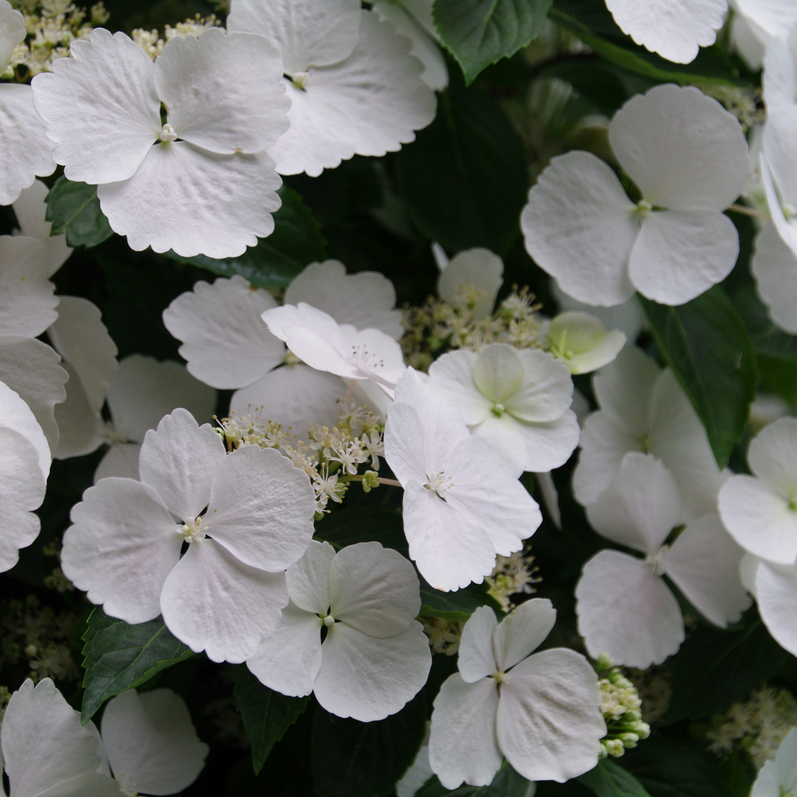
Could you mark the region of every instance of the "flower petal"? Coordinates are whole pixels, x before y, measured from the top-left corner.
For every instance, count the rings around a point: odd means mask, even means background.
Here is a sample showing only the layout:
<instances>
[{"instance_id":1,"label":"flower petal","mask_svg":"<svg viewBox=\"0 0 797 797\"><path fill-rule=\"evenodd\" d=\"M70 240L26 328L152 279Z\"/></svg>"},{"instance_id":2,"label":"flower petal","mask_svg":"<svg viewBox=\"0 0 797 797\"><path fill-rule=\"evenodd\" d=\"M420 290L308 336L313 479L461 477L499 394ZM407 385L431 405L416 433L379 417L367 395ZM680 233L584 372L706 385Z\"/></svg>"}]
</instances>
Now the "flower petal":
<instances>
[{"instance_id":1,"label":"flower petal","mask_svg":"<svg viewBox=\"0 0 797 797\"><path fill-rule=\"evenodd\" d=\"M51 457L49 446L41 428L28 405L10 388L0 381L0 427L6 427L20 434L31 444L37 455L37 461L42 478L46 481L50 471Z\"/></svg>"},{"instance_id":2,"label":"flower petal","mask_svg":"<svg viewBox=\"0 0 797 797\"><path fill-rule=\"evenodd\" d=\"M288 589L291 600L299 609L316 614L326 614L330 607L329 572L330 566L335 556L334 548L328 543L313 540L304 554L298 562L290 567L287 576Z\"/></svg>"},{"instance_id":3,"label":"flower petal","mask_svg":"<svg viewBox=\"0 0 797 797\"><path fill-rule=\"evenodd\" d=\"M495 658L499 670L505 672L523 660L543 643L553 628L556 620L556 611L549 600L536 598L524 602L510 613L499 625L493 638Z\"/></svg>"},{"instance_id":4,"label":"flower petal","mask_svg":"<svg viewBox=\"0 0 797 797\"><path fill-rule=\"evenodd\" d=\"M493 641L498 624L494 610L487 606L480 606L475 610L462 629L458 658L458 667L460 675L465 683L474 683L495 673L497 669L503 669L497 664Z\"/></svg>"},{"instance_id":5,"label":"flower petal","mask_svg":"<svg viewBox=\"0 0 797 797\"><path fill-rule=\"evenodd\" d=\"M797 629L794 622L795 613L797 613L797 572L794 567L786 567L770 564L764 560L758 569L756 579L756 590L758 607L763 621L774 639L787 651L793 655L797 655Z\"/></svg>"},{"instance_id":6,"label":"flower petal","mask_svg":"<svg viewBox=\"0 0 797 797\"><path fill-rule=\"evenodd\" d=\"M438 280L438 293L442 299L453 306L461 306L466 295L463 291L470 287L474 287L483 294L483 298L476 301L472 310L474 318L482 318L492 314L496 297L503 283L504 264L501 258L485 248L473 248L458 253L444 268Z\"/></svg>"},{"instance_id":7,"label":"flower petal","mask_svg":"<svg viewBox=\"0 0 797 797\"><path fill-rule=\"evenodd\" d=\"M772 223L767 223L755 239L755 248L751 262L751 268L756 281L758 294L768 309L769 316L777 326L791 334L797 334L797 256L782 239Z\"/></svg>"},{"instance_id":8,"label":"flower petal","mask_svg":"<svg viewBox=\"0 0 797 797\"><path fill-rule=\"evenodd\" d=\"M797 491L797 418L786 417L776 421L762 430L750 443L748 454L748 462L753 473L760 479L777 490L790 496Z\"/></svg>"},{"instance_id":9,"label":"flower petal","mask_svg":"<svg viewBox=\"0 0 797 797\"><path fill-rule=\"evenodd\" d=\"M104 422L95 413L88 401L77 374L69 363L64 362L61 367L69 374L69 387L65 401L55 405L54 415L59 431L59 440L55 458L62 459L85 455L94 451L106 442ZM137 478L137 454L136 457L136 466L133 478Z\"/></svg>"},{"instance_id":10,"label":"flower petal","mask_svg":"<svg viewBox=\"0 0 797 797\"><path fill-rule=\"evenodd\" d=\"M52 223L46 220L47 203L46 198L50 190L41 180L35 180L30 187L23 189L19 197L13 204L13 209L22 235L38 240L46 246L50 255L50 266L47 276L51 277L68 258L73 250L66 243L66 234L51 235Z\"/></svg>"},{"instance_id":11,"label":"flower petal","mask_svg":"<svg viewBox=\"0 0 797 797\"><path fill-rule=\"evenodd\" d=\"M98 483L101 479L115 477L139 480L139 468L138 468L141 445L137 444L111 444L98 465L93 478L94 484Z\"/></svg>"}]
</instances>

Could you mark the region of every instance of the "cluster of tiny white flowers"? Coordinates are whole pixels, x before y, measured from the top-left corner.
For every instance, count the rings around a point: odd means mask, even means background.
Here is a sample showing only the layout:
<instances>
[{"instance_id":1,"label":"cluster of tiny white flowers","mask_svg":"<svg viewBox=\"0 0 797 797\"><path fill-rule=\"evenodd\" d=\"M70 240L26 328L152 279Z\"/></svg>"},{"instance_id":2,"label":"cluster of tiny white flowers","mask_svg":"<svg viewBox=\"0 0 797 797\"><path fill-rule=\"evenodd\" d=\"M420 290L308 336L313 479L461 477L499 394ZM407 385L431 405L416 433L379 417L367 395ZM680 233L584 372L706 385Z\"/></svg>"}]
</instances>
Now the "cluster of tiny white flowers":
<instances>
[{"instance_id":1,"label":"cluster of tiny white flowers","mask_svg":"<svg viewBox=\"0 0 797 797\"><path fill-rule=\"evenodd\" d=\"M535 585L541 580L537 575L538 568L534 565L534 557L528 552L518 551L506 556L497 556L495 568L490 576L486 577L485 582L489 585L488 594L497 601L505 612L509 612L514 606L510 599L514 595L524 594L529 595L535 592Z\"/></svg>"},{"instance_id":2,"label":"cluster of tiny white flowers","mask_svg":"<svg viewBox=\"0 0 797 797\"><path fill-rule=\"evenodd\" d=\"M146 30L139 28L132 30L131 37L134 42L144 49L153 60L159 56L165 46L174 38L192 35L197 37L210 28L223 26L213 13L206 18L197 13L194 17L178 23L174 26L165 25L162 37L157 29Z\"/></svg>"}]
</instances>

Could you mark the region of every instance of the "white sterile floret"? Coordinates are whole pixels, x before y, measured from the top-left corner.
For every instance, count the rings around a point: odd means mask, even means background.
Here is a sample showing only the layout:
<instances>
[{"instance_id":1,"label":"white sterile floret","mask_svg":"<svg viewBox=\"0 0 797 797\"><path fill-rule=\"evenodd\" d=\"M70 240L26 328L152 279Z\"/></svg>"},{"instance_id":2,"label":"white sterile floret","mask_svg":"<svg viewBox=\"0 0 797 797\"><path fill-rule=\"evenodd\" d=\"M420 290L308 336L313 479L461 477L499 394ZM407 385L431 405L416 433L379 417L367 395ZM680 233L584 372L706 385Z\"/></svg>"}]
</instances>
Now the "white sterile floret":
<instances>
[{"instance_id":1,"label":"white sterile floret","mask_svg":"<svg viewBox=\"0 0 797 797\"><path fill-rule=\"evenodd\" d=\"M404 489L403 520L410 554L422 576L436 589L455 590L474 582L479 583L494 569L497 554L506 556L521 549L523 540L532 535L542 521L539 507L517 479L521 468L511 466L499 450L482 438L472 436L462 417L439 392L418 373L410 369L396 387L396 403L390 408L385 428L385 458Z\"/></svg>"},{"instance_id":2,"label":"white sterile floret","mask_svg":"<svg viewBox=\"0 0 797 797\"><path fill-rule=\"evenodd\" d=\"M794 126L797 121L797 105L789 106L777 106L770 108L767 122L763 136L763 148L760 157L761 173L766 199L774 226L781 238L794 255L797 256L797 181L795 177L795 169L797 165L797 145L793 134Z\"/></svg>"},{"instance_id":3,"label":"white sterile floret","mask_svg":"<svg viewBox=\"0 0 797 797\"><path fill-rule=\"evenodd\" d=\"M303 555L312 537L315 496L308 477L277 451L247 445L227 455L221 437L208 425L199 426L187 410L177 409L146 434L139 459L140 482L124 478L101 479L72 510L72 525L65 534L61 563L65 574L109 615L136 624L162 615L172 634L196 651L204 650L212 661L242 662L254 653L263 637L275 630L288 597L283 571ZM188 551L181 557L182 544L188 543Z\"/></svg>"},{"instance_id":4,"label":"white sterile floret","mask_svg":"<svg viewBox=\"0 0 797 797\"><path fill-rule=\"evenodd\" d=\"M4 520L0 532L0 573L12 568L17 562L19 549L29 546L38 536L40 529L40 520L33 512L43 501L51 462L48 442L28 405L4 383L0 381L0 512Z\"/></svg>"},{"instance_id":5,"label":"white sterile floret","mask_svg":"<svg viewBox=\"0 0 797 797\"><path fill-rule=\"evenodd\" d=\"M442 261L438 255L438 264L442 271L437 284L439 297L454 307L472 307L473 317L477 319L492 315L497 295L503 283L502 275L504 267L502 259L487 249L481 248L473 248L459 253L448 262Z\"/></svg>"},{"instance_id":6,"label":"white sterile floret","mask_svg":"<svg viewBox=\"0 0 797 797\"><path fill-rule=\"evenodd\" d=\"M775 40L786 40L797 23L797 5L791 0L730 0L730 4L735 11L731 23L731 39L735 47L751 69L755 71L761 68L765 50ZM770 102L765 82L765 97L768 106Z\"/></svg>"},{"instance_id":7,"label":"white sterile floret","mask_svg":"<svg viewBox=\"0 0 797 797\"><path fill-rule=\"evenodd\" d=\"M763 97L766 103L768 116L773 110L778 111L794 106L797 101L797 34L792 26L790 30L767 39L763 62L764 71L762 81ZM790 0L786 0L792 8L792 13L797 15L797 11Z\"/></svg>"},{"instance_id":8,"label":"white sterile floret","mask_svg":"<svg viewBox=\"0 0 797 797\"><path fill-rule=\"evenodd\" d=\"M32 186L23 190L18 198L12 205L19 227L19 234L38 240L46 246L49 254L49 270L46 276L51 277L69 257L73 250L66 243L66 234L51 235L52 223L46 220L47 205L46 200L49 190L45 184L39 180L35 180Z\"/></svg>"},{"instance_id":9,"label":"white sterile floret","mask_svg":"<svg viewBox=\"0 0 797 797\"><path fill-rule=\"evenodd\" d=\"M797 728L793 728L780 745L774 759L767 761L759 772L756 780L753 785L750 797L789 797L797 792Z\"/></svg>"},{"instance_id":10,"label":"white sterile floret","mask_svg":"<svg viewBox=\"0 0 797 797\"><path fill-rule=\"evenodd\" d=\"M55 144L54 156L69 179L98 185L98 198L113 230L126 236L132 249L171 250L186 257L202 253L216 258L236 256L274 230L272 214L281 204L276 192L281 182L266 151L289 126L280 55L264 36L210 29L199 36L175 37L153 63L147 53L124 34L97 28L88 39L72 42L71 57L55 61L52 73L38 74L33 81L36 109L47 124L47 134ZM161 122L161 104L167 108L166 125Z\"/></svg>"},{"instance_id":11,"label":"white sterile floret","mask_svg":"<svg viewBox=\"0 0 797 797\"><path fill-rule=\"evenodd\" d=\"M625 347L614 361L602 369L593 379L593 388L600 410L589 415L583 425L580 442L581 454L573 476L573 486L576 498L584 507L593 503L610 484L626 453L633 451L653 454L662 461L675 477L681 496L681 522L687 522L716 511L716 497L724 478L716 464L705 430L670 369L662 370L637 347Z\"/></svg>"},{"instance_id":12,"label":"white sterile floret","mask_svg":"<svg viewBox=\"0 0 797 797\"><path fill-rule=\"evenodd\" d=\"M589 373L602 367L613 361L626 343L626 335L618 330L606 331L603 322L595 316L588 313L577 311L570 311L557 315L549 324L549 350L568 367L572 374Z\"/></svg>"},{"instance_id":13,"label":"white sterile floret","mask_svg":"<svg viewBox=\"0 0 797 797\"><path fill-rule=\"evenodd\" d=\"M751 264L751 269L756 280L757 293L768 309L768 315L777 326L792 334L797 334L797 255L780 236L774 224L768 222L756 237Z\"/></svg>"},{"instance_id":14,"label":"white sterile floret","mask_svg":"<svg viewBox=\"0 0 797 797\"><path fill-rule=\"evenodd\" d=\"M17 200L21 191L33 183L36 176L46 176L52 174L56 166L52 153L53 147L45 132L45 125L34 108L31 86L14 83L2 83L0 87L0 205L7 205ZM12 7L7 0L0 0L0 74L4 73L9 64L14 48L25 39L27 33L23 15Z\"/></svg>"},{"instance_id":15,"label":"white sterile floret","mask_svg":"<svg viewBox=\"0 0 797 797\"><path fill-rule=\"evenodd\" d=\"M441 393L462 416L472 433L487 440L502 452L509 461L526 471L545 472L564 464L577 446L580 432L576 417L570 408L573 392L572 378L566 366L547 353L534 349L518 350L507 344L495 343L487 346L478 354L467 349L446 353L432 364L429 371L431 388Z\"/></svg>"},{"instance_id":16,"label":"white sterile floret","mask_svg":"<svg viewBox=\"0 0 797 797\"><path fill-rule=\"evenodd\" d=\"M322 707L333 714L365 722L378 721L400 710L424 685L432 662L429 646L421 624L414 619L421 607L418 579L411 564L402 555L375 542L351 544L337 553L329 543L312 542L302 559L288 570L287 579L290 602L276 631L262 641L256 653L247 659L247 667L268 687L289 696L303 696L312 692Z\"/></svg>"},{"instance_id":17,"label":"white sterile floret","mask_svg":"<svg viewBox=\"0 0 797 797\"><path fill-rule=\"evenodd\" d=\"M609 306L625 303L636 291L662 304L677 305L691 300L726 277L735 264L739 249L737 230L723 212L745 189L750 167L747 143L738 120L697 88L662 85L630 100L616 113L609 127L609 140L619 163L639 188L643 198L634 205L611 168L591 153L576 151L554 158L531 190L521 220L528 252L566 293L587 304Z\"/></svg>"},{"instance_id":18,"label":"white sterile floret","mask_svg":"<svg viewBox=\"0 0 797 797\"><path fill-rule=\"evenodd\" d=\"M625 457L611 485L596 502L587 507L587 517L594 528L607 539L643 554L644 559L614 550L603 550L584 565L583 575L576 588L578 628L592 657L605 653L618 664L641 668L660 663L677 651L684 638L684 625L678 602L661 577L666 574L707 620L721 627L738 620L751 601L739 578L739 568L744 552L728 535L716 514L706 515L688 525L670 545L664 542L679 523L680 503L678 484L662 462L649 454L629 453Z\"/></svg>"},{"instance_id":19,"label":"white sterile floret","mask_svg":"<svg viewBox=\"0 0 797 797\"><path fill-rule=\"evenodd\" d=\"M755 596L761 618L772 636L784 649L793 655L797 655L797 628L794 619L797 609L797 565L780 565L760 558L748 553L743 560L741 573L747 587Z\"/></svg>"},{"instance_id":20,"label":"white sterile floret","mask_svg":"<svg viewBox=\"0 0 797 797\"><path fill-rule=\"evenodd\" d=\"M749 445L748 462L753 475L734 475L721 489L719 495L719 512L727 529L740 545L753 554L772 563L790 565L797 563L797 418L782 418L761 431Z\"/></svg>"},{"instance_id":21,"label":"white sterile floret","mask_svg":"<svg viewBox=\"0 0 797 797\"><path fill-rule=\"evenodd\" d=\"M635 0L606 0L606 4L618 26L637 43L671 61L678 63L690 63L697 55L700 47L710 46L715 42L717 32L723 25L727 8L727 0Z\"/></svg>"},{"instance_id":22,"label":"white sterile floret","mask_svg":"<svg viewBox=\"0 0 797 797\"><path fill-rule=\"evenodd\" d=\"M421 78L425 66L410 53L412 42L373 12L361 10L360 0L326 0L323 4L310 0L277 0L267 3L256 0L233 0L227 26L230 31L251 31L266 35L281 52L290 102L290 128L270 151L280 174L305 173L313 177L355 155L382 156L415 139L415 130L428 126L436 113L436 95Z\"/></svg>"},{"instance_id":23,"label":"white sterile floret","mask_svg":"<svg viewBox=\"0 0 797 797\"><path fill-rule=\"evenodd\" d=\"M430 766L446 789L456 789L463 781L476 787L490 784L504 757L519 774L531 780L554 780L561 783L589 771L597 764L601 738L607 731L600 709L601 698L596 673L583 656L570 649L554 648L529 656L545 640L555 624L556 612L548 600L531 598L498 624L492 608L478 607L463 629L458 659L459 672L447 678L434 702L429 749Z\"/></svg>"}]
</instances>

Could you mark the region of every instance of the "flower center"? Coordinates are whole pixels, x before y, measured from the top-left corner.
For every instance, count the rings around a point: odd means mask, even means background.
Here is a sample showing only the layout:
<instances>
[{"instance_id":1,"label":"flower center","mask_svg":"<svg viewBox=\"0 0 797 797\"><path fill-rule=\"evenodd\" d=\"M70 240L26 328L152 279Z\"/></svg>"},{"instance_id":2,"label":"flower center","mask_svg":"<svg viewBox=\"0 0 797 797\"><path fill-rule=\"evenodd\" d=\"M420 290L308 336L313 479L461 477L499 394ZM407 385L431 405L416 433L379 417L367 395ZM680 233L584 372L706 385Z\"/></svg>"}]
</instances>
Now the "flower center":
<instances>
[{"instance_id":1,"label":"flower center","mask_svg":"<svg viewBox=\"0 0 797 797\"><path fill-rule=\"evenodd\" d=\"M501 403L497 403L492 407L491 411L493 415L500 418L504 413L505 415L506 410L505 406Z\"/></svg>"},{"instance_id":2,"label":"flower center","mask_svg":"<svg viewBox=\"0 0 797 797\"><path fill-rule=\"evenodd\" d=\"M669 551L670 547L667 545L662 545L657 552L646 557L645 562L654 574L661 577L666 571L666 555Z\"/></svg>"},{"instance_id":3,"label":"flower center","mask_svg":"<svg viewBox=\"0 0 797 797\"><path fill-rule=\"evenodd\" d=\"M165 143L169 143L174 141L177 139L177 135L174 129L169 123L164 124L161 132L159 136L160 141Z\"/></svg>"},{"instance_id":4,"label":"flower center","mask_svg":"<svg viewBox=\"0 0 797 797\"><path fill-rule=\"evenodd\" d=\"M797 214L797 209L793 208L795 207L789 203L785 203L782 207L782 211L784 216L787 221L791 221Z\"/></svg>"},{"instance_id":5,"label":"flower center","mask_svg":"<svg viewBox=\"0 0 797 797\"><path fill-rule=\"evenodd\" d=\"M184 536L186 542L191 543L195 542L200 543L205 539L209 526L203 523L204 516L191 520L181 526L178 526L178 533Z\"/></svg>"},{"instance_id":6,"label":"flower center","mask_svg":"<svg viewBox=\"0 0 797 797\"><path fill-rule=\"evenodd\" d=\"M649 216L652 211L653 207L648 201L643 199L638 202L636 207L633 212L637 217L641 220Z\"/></svg>"},{"instance_id":7,"label":"flower center","mask_svg":"<svg viewBox=\"0 0 797 797\"><path fill-rule=\"evenodd\" d=\"M428 480L424 487L431 492L433 492L445 501L443 493L448 491L454 484L452 478L445 475L443 471L439 471L431 476L428 476Z\"/></svg>"},{"instance_id":8,"label":"flower center","mask_svg":"<svg viewBox=\"0 0 797 797\"><path fill-rule=\"evenodd\" d=\"M291 81L296 88L302 90L306 90L306 86L310 75L306 72L298 72L291 76L290 77Z\"/></svg>"},{"instance_id":9,"label":"flower center","mask_svg":"<svg viewBox=\"0 0 797 797\"><path fill-rule=\"evenodd\" d=\"M375 370L375 369L384 367L384 361L374 354L369 352L364 345L351 345L351 357L352 361L357 367L366 372Z\"/></svg>"}]
</instances>

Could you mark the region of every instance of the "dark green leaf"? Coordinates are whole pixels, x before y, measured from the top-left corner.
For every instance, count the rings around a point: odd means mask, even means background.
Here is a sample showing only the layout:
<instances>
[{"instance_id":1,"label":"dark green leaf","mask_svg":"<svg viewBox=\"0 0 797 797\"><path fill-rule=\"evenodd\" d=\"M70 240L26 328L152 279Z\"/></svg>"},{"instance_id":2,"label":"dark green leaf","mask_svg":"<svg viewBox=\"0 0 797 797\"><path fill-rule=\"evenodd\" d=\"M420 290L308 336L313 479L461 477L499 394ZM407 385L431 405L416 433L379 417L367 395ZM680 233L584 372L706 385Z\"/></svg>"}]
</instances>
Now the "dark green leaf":
<instances>
[{"instance_id":1,"label":"dark green leaf","mask_svg":"<svg viewBox=\"0 0 797 797\"><path fill-rule=\"evenodd\" d=\"M449 90L440 97L437 117L430 126L419 132L414 143L404 147L396 156L397 175L400 191L413 222L430 240L435 240L452 253L476 246L486 247L503 256L519 235L518 218L526 200L526 171L523 145L509 121L497 105L473 90L466 91L453 80Z\"/></svg>"},{"instance_id":2,"label":"dark green leaf","mask_svg":"<svg viewBox=\"0 0 797 797\"><path fill-rule=\"evenodd\" d=\"M619 29L603 2L592 0L556 0L549 14L550 19L575 34L596 53L605 59L631 72L657 82L672 82L682 85L697 83L709 83L753 88L746 81L740 78L736 69L719 47L703 48L691 63L683 65L671 62L635 43Z\"/></svg>"},{"instance_id":3,"label":"dark green leaf","mask_svg":"<svg viewBox=\"0 0 797 797\"><path fill-rule=\"evenodd\" d=\"M651 737L634 749L626 751L622 759L623 767L633 774L652 797L733 797L732 793L721 780L715 768L716 757L695 746L685 746L662 737Z\"/></svg>"},{"instance_id":4,"label":"dark green leaf","mask_svg":"<svg viewBox=\"0 0 797 797\"><path fill-rule=\"evenodd\" d=\"M270 236L258 240L257 244L238 257L218 260L203 255L187 258L179 256L172 252L166 253L172 259L199 267L225 277L240 275L247 279L253 286L265 288L282 288L287 286L300 271L311 262L324 260L326 256L326 245L317 222L298 194L285 186L279 191L283 206L274 214L275 230Z\"/></svg>"},{"instance_id":5,"label":"dark green leaf","mask_svg":"<svg viewBox=\"0 0 797 797\"><path fill-rule=\"evenodd\" d=\"M275 743L281 739L289 727L294 724L305 709L309 701L309 696L299 698L285 696L263 685L249 670L244 664L236 668L234 692L236 706L242 717L244 726L251 743L252 762L255 774L259 773Z\"/></svg>"},{"instance_id":6,"label":"dark green leaf","mask_svg":"<svg viewBox=\"0 0 797 797\"><path fill-rule=\"evenodd\" d=\"M193 652L170 633L160 617L148 622L132 625L106 615L97 607L90 616L86 633L83 637L85 641L83 666L86 672L83 683L85 689L80 722L87 723L100 707L105 700L128 689L137 687L152 678L155 674L192 656Z\"/></svg>"},{"instance_id":7,"label":"dark green leaf","mask_svg":"<svg viewBox=\"0 0 797 797\"><path fill-rule=\"evenodd\" d=\"M488 605L502 617L502 611L500 604L488 594L488 588L486 584L472 584L465 588L452 592L446 592L435 589L423 578L419 576L421 585L422 615L439 617L459 621L466 621L478 607Z\"/></svg>"},{"instance_id":8,"label":"dark green leaf","mask_svg":"<svg viewBox=\"0 0 797 797\"><path fill-rule=\"evenodd\" d=\"M599 797L651 797L636 778L611 759L602 759L594 769L578 778L579 782L591 789Z\"/></svg>"},{"instance_id":9,"label":"dark green leaf","mask_svg":"<svg viewBox=\"0 0 797 797\"><path fill-rule=\"evenodd\" d=\"M788 334L776 327L768 317L766 308L750 285L746 290L740 291L735 295L735 304L749 332L756 353L781 360L797 360L797 336Z\"/></svg>"},{"instance_id":10,"label":"dark green leaf","mask_svg":"<svg viewBox=\"0 0 797 797\"><path fill-rule=\"evenodd\" d=\"M544 26L552 0L436 0L433 11L435 21L442 43L450 50L461 65L467 84L471 83L486 66L513 54L536 38Z\"/></svg>"},{"instance_id":11,"label":"dark green leaf","mask_svg":"<svg viewBox=\"0 0 797 797\"><path fill-rule=\"evenodd\" d=\"M101 211L96 186L67 180L61 176L47 195L47 206L46 219L52 222L51 235L65 234L68 245L74 247L84 246L89 248L98 245L111 236L113 232L106 218Z\"/></svg>"},{"instance_id":12,"label":"dark green leaf","mask_svg":"<svg viewBox=\"0 0 797 797\"><path fill-rule=\"evenodd\" d=\"M692 301L676 307L664 306L640 297L657 342L664 356L694 407L705 428L716 459L721 468L726 465L734 446L742 437L749 414L749 405L754 400L757 377L754 350L746 329L736 310L721 286L717 285Z\"/></svg>"},{"instance_id":13,"label":"dark green leaf","mask_svg":"<svg viewBox=\"0 0 797 797\"><path fill-rule=\"evenodd\" d=\"M315 714L313 736L313 772L317 797L372 797L390 794L395 785L416 757L426 731L427 708L425 696L422 692L399 712L380 721L364 723L351 719L343 719L320 710Z\"/></svg>"},{"instance_id":14,"label":"dark green leaf","mask_svg":"<svg viewBox=\"0 0 797 797\"><path fill-rule=\"evenodd\" d=\"M346 546L360 542L375 541L381 543L384 547L396 550L406 556L408 555L408 545L404 534L402 516L396 512L377 508L355 507L336 511L316 523L315 539L329 542L338 550Z\"/></svg>"},{"instance_id":15,"label":"dark green leaf","mask_svg":"<svg viewBox=\"0 0 797 797\"><path fill-rule=\"evenodd\" d=\"M692 719L711 715L724 711L777 671L791 656L774 641L760 620L756 619L739 631L722 630L702 625L691 634L672 661L672 697L664 722L673 723L687 718Z\"/></svg>"},{"instance_id":16,"label":"dark green leaf","mask_svg":"<svg viewBox=\"0 0 797 797\"><path fill-rule=\"evenodd\" d=\"M445 789L435 775L425 783L421 789L416 792L415 797L445 797L449 795L453 797L531 797L534 792L534 784L522 777L509 764L505 762L489 786L477 787L464 785L454 790Z\"/></svg>"}]
</instances>

